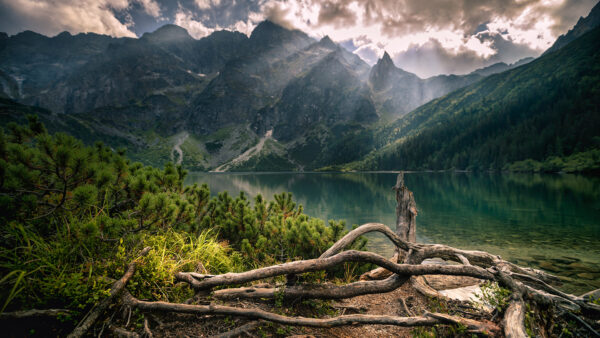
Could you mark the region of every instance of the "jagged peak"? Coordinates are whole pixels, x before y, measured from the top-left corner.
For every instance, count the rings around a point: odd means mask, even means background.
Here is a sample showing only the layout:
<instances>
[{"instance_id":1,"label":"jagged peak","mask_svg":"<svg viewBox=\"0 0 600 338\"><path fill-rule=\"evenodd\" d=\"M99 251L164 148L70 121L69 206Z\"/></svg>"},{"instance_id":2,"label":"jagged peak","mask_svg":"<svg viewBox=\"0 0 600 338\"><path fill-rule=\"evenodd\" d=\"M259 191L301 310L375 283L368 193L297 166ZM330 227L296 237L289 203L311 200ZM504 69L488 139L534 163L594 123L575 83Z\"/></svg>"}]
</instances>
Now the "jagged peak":
<instances>
[{"instance_id":1,"label":"jagged peak","mask_svg":"<svg viewBox=\"0 0 600 338\"><path fill-rule=\"evenodd\" d=\"M375 67L380 68L397 68L394 63L387 51L384 51L384 52L383 56L379 59Z\"/></svg>"},{"instance_id":2,"label":"jagged peak","mask_svg":"<svg viewBox=\"0 0 600 338\"><path fill-rule=\"evenodd\" d=\"M337 45L332 41L328 35L326 35L319 41L319 45L327 48L331 48L332 49L337 48Z\"/></svg>"},{"instance_id":3,"label":"jagged peak","mask_svg":"<svg viewBox=\"0 0 600 338\"><path fill-rule=\"evenodd\" d=\"M390 55L386 52L388 51L384 51L384 53L382 57L382 60L388 61L392 61Z\"/></svg>"}]
</instances>

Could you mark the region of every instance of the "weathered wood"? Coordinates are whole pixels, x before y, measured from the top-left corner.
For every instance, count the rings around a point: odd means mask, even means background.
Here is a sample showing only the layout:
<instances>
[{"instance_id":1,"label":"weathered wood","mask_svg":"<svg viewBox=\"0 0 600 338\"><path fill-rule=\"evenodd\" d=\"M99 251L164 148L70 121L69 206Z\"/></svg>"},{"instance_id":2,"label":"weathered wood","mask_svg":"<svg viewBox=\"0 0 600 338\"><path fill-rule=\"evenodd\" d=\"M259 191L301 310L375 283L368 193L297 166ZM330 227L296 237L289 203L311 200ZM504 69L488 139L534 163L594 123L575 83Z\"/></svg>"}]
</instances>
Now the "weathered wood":
<instances>
[{"instance_id":1,"label":"weathered wood","mask_svg":"<svg viewBox=\"0 0 600 338\"><path fill-rule=\"evenodd\" d=\"M261 324L261 321L252 321L245 324L235 328L229 331L213 336L213 338L226 338L239 337L241 336L248 331L252 330Z\"/></svg>"},{"instance_id":2,"label":"weathered wood","mask_svg":"<svg viewBox=\"0 0 600 338\"><path fill-rule=\"evenodd\" d=\"M352 243L357 238L367 233L374 232L379 232L385 235L389 239L398 247L404 251L413 250L414 259L417 263L428 258L435 258L437 257L449 260L453 260L460 255L470 262L470 264L487 268L501 263L509 267L511 271L531 275L543 280L556 280L556 277L539 270L523 268L503 260L500 256L491 254L483 251L457 249L449 246L438 244L429 244L411 243L404 240L385 225L380 223L366 223L351 231L342 238L319 257L322 258L330 257L341 251Z\"/></svg>"},{"instance_id":3,"label":"weathered wood","mask_svg":"<svg viewBox=\"0 0 600 338\"><path fill-rule=\"evenodd\" d=\"M149 311L172 312L205 315L228 315L248 318L265 320L285 325L329 328L333 327L351 325L391 325L404 327L425 326L432 326L437 324L460 323L475 332L482 332L490 328L489 323L481 323L478 325L476 321L450 315L429 313L425 316L411 317L404 317L380 315L344 315L331 318L321 318L289 317L276 314L256 308L239 308L227 306L215 305L199 305L177 304L162 302L149 302L138 300L126 292L123 296L124 303L143 311Z\"/></svg>"},{"instance_id":4,"label":"weathered wood","mask_svg":"<svg viewBox=\"0 0 600 338\"><path fill-rule=\"evenodd\" d=\"M506 311L503 319L504 333L507 338L520 338L528 336L526 332L524 324L525 314L525 305L522 299L520 297L510 302L509 306Z\"/></svg>"},{"instance_id":5,"label":"weathered wood","mask_svg":"<svg viewBox=\"0 0 600 338\"><path fill-rule=\"evenodd\" d=\"M148 318L144 318L144 332L147 338L153 338L153 334L150 328Z\"/></svg>"},{"instance_id":6,"label":"weathered wood","mask_svg":"<svg viewBox=\"0 0 600 338\"><path fill-rule=\"evenodd\" d=\"M600 289L597 289L593 290L581 295L580 297L584 299L586 301L591 301L595 300L600 299Z\"/></svg>"},{"instance_id":7,"label":"weathered wood","mask_svg":"<svg viewBox=\"0 0 600 338\"><path fill-rule=\"evenodd\" d=\"M0 314L0 319L4 320L9 319L18 319L40 317L56 317L62 315L67 315L71 313L71 311L66 309L29 309L31 310L22 311L8 312L4 312Z\"/></svg>"},{"instance_id":8,"label":"weathered wood","mask_svg":"<svg viewBox=\"0 0 600 338\"><path fill-rule=\"evenodd\" d=\"M396 233L404 240L410 242L416 242L416 223L417 209L413 194L404 184L404 173L398 173L396 185L392 188L395 192L397 204L396 211Z\"/></svg>"},{"instance_id":9,"label":"weathered wood","mask_svg":"<svg viewBox=\"0 0 600 338\"><path fill-rule=\"evenodd\" d=\"M443 322L451 324L460 324L467 328L467 332L495 336L499 334L502 330L495 323L486 320L480 321L439 313L426 313L426 317L427 316L438 319Z\"/></svg>"},{"instance_id":10,"label":"weathered wood","mask_svg":"<svg viewBox=\"0 0 600 338\"><path fill-rule=\"evenodd\" d=\"M381 280L387 278L393 274L392 272L384 268L380 267L375 269L374 269L365 273L360 276L359 280L363 281L372 280ZM398 262L399 254L396 252L392 258L389 260L393 262Z\"/></svg>"},{"instance_id":11,"label":"weathered wood","mask_svg":"<svg viewBox=\"0 0 600 338\"><path fill-rule=\"evenodd\" d=\"M416 223L417 209L413 194L408 190L404 184L404 173L398 173L396 185L392 188L395 192L397 204L396 209L396 233L401 240L408 242L416 242ZM386 278L390 276L393 272L381 267L370 271L361 275L360 280L376 280ZM395 254L391 260L395 262L399 261L405 255L400 252L399 246L397 246Z\"/></svg>"},{"instance_id":12,"label":"weathered wood","mask_svg":"<svg viewBox=\"0 0 600 338\"><path fill-rule=\"evenodd\" d=\"M138 333L126 330L126 329L112 325L111 324L108 328L116 337L135 338L139 338L140 336Z\"/></svg>"},{"instance_id":13,"label":"weathered wood","mask_svg":"<svg viewBox=\"0 0 600 338\"><path fill-rule=\"evenodd\" d=\"M340 252L345 248L352 244L357 238L367 233L374 232L379 232L383 234L395 244L398 247L403 250L407 251L415 246L404 240L385 225L380 223L366 223L349 232L339 240L320 256L320 258L326 258L334 255Z\"/></svg>"},{"instance_id":14,"label":"weathered wood","mask_svg":"<svg viewBox=\"0 0 600 338\"><path fill-rule=\"evenodd\" d=\"M346 262L354 262L371 263L385 268L399 275L420 275L427 274L460 275L468 276L485 279L493 279L493 275L484 269L476 266L450 265L423 265L401 264L394 263L375 253L349 250L327 258L322 258L291 262L248 271L240 273L227 273L198 281L187 273L177 273L176 277L189 283L196 289L206 289L222 285L235 284L239 284L261 279L282 275L293 274L325 270Z\"/></svg>"},{"instance_id":15,"label":"weathered wood","mask_svg":"<svg viewBox=\"0 0 600 338\"><path fill-rule=\"evenodd\" d=\"M69 338L82 337L109 306L113 301L117 295L121 293L128 281L133 275L135 271L138 258L130 263L124 275L112 285L109 296L103 300L96 306L91 311L67 337ZM150 247L145 247L140 253L139 257L146 256L151 249Z\"/></svg>"},{"instance_id":16,"label":"weathered wood","mask_svg":"<svg viewBox=\"0 0 600 338\"><path fill-rule=\"evenodd\" d=\"M462 264L467 265L471 265L468 259L462 255L461 254L457 254L457 258L461 261Z\"/></svg>"},{"instance_id":17,"label":"weathered wood","mask_svg":"<svg viewBox=\"0 0 600 338\"><path fill-rule=\"evenodd\" d=\"M280 289L276 288L265 288L255 287L228 289L224 289L213 292L212 297L220 300L231 299L252 299L256 300L265 299L273 299L276 297L282 297L285 299L296 299L300 298L307 299L345 299L367 294L384 293L393 291L402 286L409 278L397 275L393 275L387 279L375 281L366 281L356 282L340 286L334 285L288 286Z\"/></svg>"},{"instance_id":18,"label":"weathered wood","mask_svg":"<svg viewBox=\"0 0 600 338\"><path fill-rule=\"evenodd\" d=\"M540 279L534 277L529 275L518 273L510 273L510 276L524 282L529 282L533 284L537 287L546 292L551 294L556 295L569 300L573 302L584 302L584 297L578 297L574 295L567 294L549 285Z\"/></svg>"},{"instance_id":19,"label":"weathered wood","mask_svg":"<svg viewBox=\"0 0 600 338\"><path fill-rule=\"evenodd\" d=\"M439 293L439 292L428 285L423 277L424 276L412 276L410 279L411 285L413 288L423 295L428 297L437 298L447 298Z\"/></svg>"}]
</instances>

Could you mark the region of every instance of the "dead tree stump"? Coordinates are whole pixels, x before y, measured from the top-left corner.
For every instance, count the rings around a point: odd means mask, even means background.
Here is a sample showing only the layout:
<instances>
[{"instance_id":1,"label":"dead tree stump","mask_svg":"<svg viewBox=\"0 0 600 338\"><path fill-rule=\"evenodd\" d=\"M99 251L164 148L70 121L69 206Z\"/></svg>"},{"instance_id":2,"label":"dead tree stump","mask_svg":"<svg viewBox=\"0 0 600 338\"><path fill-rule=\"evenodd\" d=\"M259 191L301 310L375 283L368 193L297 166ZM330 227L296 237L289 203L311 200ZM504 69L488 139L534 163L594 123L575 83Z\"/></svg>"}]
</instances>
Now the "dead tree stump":
<instances>
[{"instance_id":1,"label":"dead tree stump","mask_svg":"<svg viewBox=\"0 0 600 338\"><path fill-rule=\"evenodd\" d=\"M416 216L418 214L413 194L404 184L404 173L400 172L397 177L396 185L391 188L395 191L396 202L397 200L396 213L396 233L399 237L408 242L416 242ZM360 280L379 280L387 278L392 275L392 272L383 268L378 268L361 275ZM404 261L405 255L397 247L394 255L390 260L393 262L400 262Z\"/></svg>"},{"instance_id":2,"label":"dead tree stump","mask_svg":"<svg viewBox=\"0 0 600 338\"><path fill-rule=\"evenodd\" d=\"M396 233L403 239L409 242L416 242L416 223L417 209L413 194L404 184L404 178L402 172L398 174L396 184L393 188L396 193L396 199L397 203L396 212Z\"/></svg>"}]
</instances>

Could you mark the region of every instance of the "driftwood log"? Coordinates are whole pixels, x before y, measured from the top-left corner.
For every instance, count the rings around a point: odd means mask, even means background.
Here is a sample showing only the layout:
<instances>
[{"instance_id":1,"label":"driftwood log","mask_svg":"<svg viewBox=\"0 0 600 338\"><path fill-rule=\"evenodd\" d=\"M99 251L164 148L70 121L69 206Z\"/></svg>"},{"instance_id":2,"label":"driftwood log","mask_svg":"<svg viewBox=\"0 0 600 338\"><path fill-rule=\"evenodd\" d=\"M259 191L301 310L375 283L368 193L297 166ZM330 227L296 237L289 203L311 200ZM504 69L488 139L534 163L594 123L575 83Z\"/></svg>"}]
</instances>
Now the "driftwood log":
<instances>
[{"instance_id":1,"label":"driftwood log","mask_svg":"<svg viewBox=\"0 0 600 338\"><path fill-rule=\"evenodd\" d=\"M584 323L580 316L600 317L600 306L592 303L593 297L589 294L578 296L565 293L549 285L556 277L540 270L522 267L504 260L499 256L481 251L463 250L439 244L428 244L416 243L416 205L412 194L406 187L401 173L394 188L398 204L396 233L384 224L376 223L365 224L351 231L338 241L318 258L291 262L238 273L228 273L220 275L201 274L193 272L178 272L175 277L196 290L199 295L210 293L213 299L242 299L248 301L256 301L281 297L288 299L342 299L361 295L390 292L409 282L419 288L418 279L427 274L440 274L460 276L469 276L496 282L512 291L510 302L502 320L503 330L490 321L470 319L438 313L426 313L420 316L405 317L356 314L322 318L289 317L256 308L242 308L212 304L208 305L180 304L164 302L150 302L137 299L123 288L135 269L135 261L131 264L126 274L111 291L110 301L119 293L124 304L143 312L170 312L203 315L220 315L235 316L257 321L267 321L288 325L316 327L331 327L349 325L393 325L407 327L447 324L462 324L469 332L496 335L502 331L506 337L526 337L525 320L526 302L554 308L560 313L567 314ZM325 284L317 285L302 284L271 286L247 286L223 289L224 286L242 285L255 281L278 276L292 276L308 272L328 269L346 262L358 262L371 263L381 267L376 277L382 277L381 270L388 271L386 279L364 280L344 285ZM376 254L344 249L352 244L358 237L371 232L381 232L395 245L397 253L391 260ZM427 258L438 258L462 262L458 265L420 264ZM90 324L89 317L74 335L86 331ZM590 327L590 333L596 332Z\"/></svg>"}]
</instances>

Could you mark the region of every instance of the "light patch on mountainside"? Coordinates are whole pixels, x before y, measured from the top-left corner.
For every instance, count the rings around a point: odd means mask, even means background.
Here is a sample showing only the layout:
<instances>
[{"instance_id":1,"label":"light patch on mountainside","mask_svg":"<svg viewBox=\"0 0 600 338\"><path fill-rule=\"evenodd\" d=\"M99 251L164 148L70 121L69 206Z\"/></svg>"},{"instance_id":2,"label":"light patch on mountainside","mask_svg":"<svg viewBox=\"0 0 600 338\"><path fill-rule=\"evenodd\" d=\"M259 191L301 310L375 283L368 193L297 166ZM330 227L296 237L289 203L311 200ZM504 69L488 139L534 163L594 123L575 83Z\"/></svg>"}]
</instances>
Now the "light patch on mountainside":
<instances>
[{"instance_id":1,"label":"light patch on mountainside","mask_svg":"<svg viewBox=\"0 0 600 338\"><path fill-rule=\"evenodd\" d=\"M249 149L232 160L226 163L221 165L210 172L221 172L228 171L231 167L242 163L247 161L254 155L259 154L262 150L264 146L267 139L272 139L273 131L272 129L267 131L263 137L259 141L256 145Z\"/></svg>"},{"instance_id":2,"label":"light patch on mountainside","mask_svg":"<svg viewBox=\"0 0 600 338\"><path fill-rule=\"evenodd\" d=\"M181 165L183 161L183 150L182 152L181 146L189 136L188 132L183 132L177 139L176 144L175 144L171 153L171 157L174 162L176 162L176 164ZM175 161L174 156L175 152L177 154L177 158Z\"/></svg>"}]
</instances>

